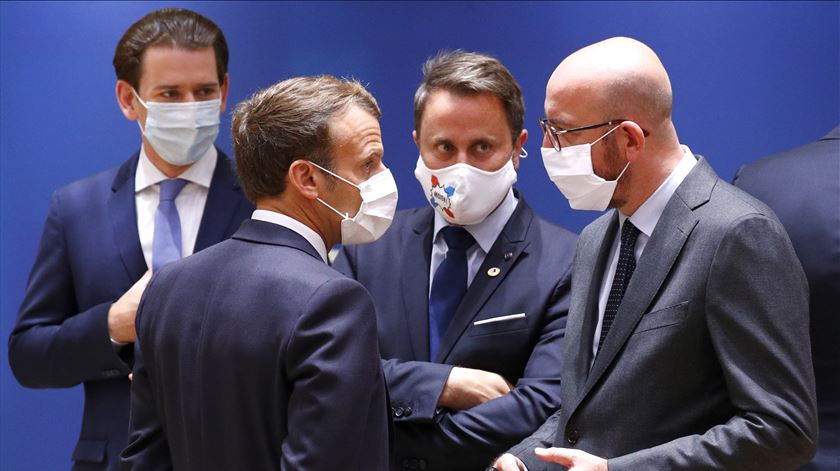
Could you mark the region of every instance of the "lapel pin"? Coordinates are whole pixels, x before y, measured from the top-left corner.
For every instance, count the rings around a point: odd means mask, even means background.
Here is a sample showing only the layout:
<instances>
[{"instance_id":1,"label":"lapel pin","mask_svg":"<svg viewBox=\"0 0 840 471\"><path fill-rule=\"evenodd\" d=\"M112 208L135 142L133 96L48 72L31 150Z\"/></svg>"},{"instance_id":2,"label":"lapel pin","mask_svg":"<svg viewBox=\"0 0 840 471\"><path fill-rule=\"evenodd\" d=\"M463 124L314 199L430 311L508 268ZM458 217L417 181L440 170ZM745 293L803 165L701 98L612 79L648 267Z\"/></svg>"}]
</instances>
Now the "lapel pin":
<instances>
[{"instance_id":1,"label":"lapel pin","mask_svg":"<svg viewBox=\"0 0 840 471\"><path fill-rule=\"evenodd\" d=\"M513 253L511 252L506 252L503 256L504 260L506 261L511 259L513 255Z\"/></svg>"},{"instance_id":2,"label":"lapel pin","mask_svg":"<svg viewBox=\"0 0 840 471\"><path fill-rule=\"evenodd\" d=\"M498 267L493 267L489 269L488 268L487 275L491 277L495 277L499 275L501 271Z\"/></svg>"}]
</instances>

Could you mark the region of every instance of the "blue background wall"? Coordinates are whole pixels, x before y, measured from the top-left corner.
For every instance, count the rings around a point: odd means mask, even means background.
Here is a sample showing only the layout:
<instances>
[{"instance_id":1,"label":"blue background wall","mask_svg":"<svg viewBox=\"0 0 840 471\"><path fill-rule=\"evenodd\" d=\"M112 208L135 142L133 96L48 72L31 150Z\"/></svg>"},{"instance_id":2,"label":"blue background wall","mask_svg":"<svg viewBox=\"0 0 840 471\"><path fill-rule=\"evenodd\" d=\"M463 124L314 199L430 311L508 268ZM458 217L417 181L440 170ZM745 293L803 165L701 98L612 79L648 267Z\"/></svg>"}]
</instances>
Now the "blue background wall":
<instances>
[{"instance_id":1,"label":"blue background wall","mask_svg":"<svg viewBox=\"0 0 840 471\"><path fill-rule=\"evenodd\" d=\"M0 337L5 342L14 322L53 189L121 162L139 147L138 127L121 116L114 97L115 79L111 63L114 47L125 29L145 13L162 6L184 5L212 18L225 30L231 52L231 105L259 89L289 76L324 73L355 77L369 84L384 112L382 123L387 162L401 187L400 208L424 204L412 172L418 154L411 140L411 105L423 60L441 49L461 48L491 53L500 58L520 81L526 98L530 158L522 163L518 184L539 214L577 231L598 215L592 212L573 212L546 176L539 156L540 132L535 120L542 114L545 82L555 66L569 53L589 43L620 34L638 38L656 50L670 73L675 96L674 119L681 141L706 157L723 178L730 179L739 166L758 157L817 139L840 122L840 2L757 3L572 2L566 3L245 3L5 3L0 4L0 294ZM25 390L11 377L5 346L0 349L0 469L66 469L80 423L81 390ZM219 146L231 150L226 112Z\"/></svg>"}]
</instances>

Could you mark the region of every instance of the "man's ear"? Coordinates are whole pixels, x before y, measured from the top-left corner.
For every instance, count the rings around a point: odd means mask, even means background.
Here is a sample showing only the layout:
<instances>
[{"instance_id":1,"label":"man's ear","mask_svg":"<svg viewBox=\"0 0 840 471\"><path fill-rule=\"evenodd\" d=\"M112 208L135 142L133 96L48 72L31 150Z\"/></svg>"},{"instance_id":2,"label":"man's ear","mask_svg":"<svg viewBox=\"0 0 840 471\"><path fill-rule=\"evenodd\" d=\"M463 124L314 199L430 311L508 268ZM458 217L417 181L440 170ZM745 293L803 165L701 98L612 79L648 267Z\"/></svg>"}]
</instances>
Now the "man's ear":
<instances>
[{"instance_id":1,"label":"man's ear","mask_svg":"<svg viewBox=\"0 0 840 471\"><path fill-rule=\"evenodd\" d=\"M624 138L624 145L628 162L635 162L643 152L645 147L645 137L644 132L638 124L632 121L624 121L620 126L618 131L621 132Z\"/></svg>"},{"instance_id":2,"label":"man's ear","mask_svg":"<svg viewBox=\"0 0 840 471\"><path fill-rule=\"evenodd\" d=\"M517 172L520 162L520 157L525 143L528 137L528 133L527 129L523 129L518 137L514 143L514 147L512 160L514 167Z\"/></svg>"},{"instance_id":3,"label":"man's ear","mask_svg":"<svg viewBox=\"0 0 840 471\"><path fill-rule=\"evenodd\" d=\"M293 189L305 198L313 200L319 196L319 188L323 188L325 184L321 172L316 172L314 166L301 158L292 162L287 173L286 181L287 185L287 189Z\"/></svg>"},{"instance_id":4,"label":"man's ear","mask_svg":"<svg viewBox=\"0 0 840 471\"><path fill-rule=\"evenodd\" d=\"M133 87L127 82L123 80L118 80L116 86L116 97L121 111L127 120L135 121L139 119L139 115L137 109L140 105L139 104L134 96Z\"/></svg>"}]
</instances>

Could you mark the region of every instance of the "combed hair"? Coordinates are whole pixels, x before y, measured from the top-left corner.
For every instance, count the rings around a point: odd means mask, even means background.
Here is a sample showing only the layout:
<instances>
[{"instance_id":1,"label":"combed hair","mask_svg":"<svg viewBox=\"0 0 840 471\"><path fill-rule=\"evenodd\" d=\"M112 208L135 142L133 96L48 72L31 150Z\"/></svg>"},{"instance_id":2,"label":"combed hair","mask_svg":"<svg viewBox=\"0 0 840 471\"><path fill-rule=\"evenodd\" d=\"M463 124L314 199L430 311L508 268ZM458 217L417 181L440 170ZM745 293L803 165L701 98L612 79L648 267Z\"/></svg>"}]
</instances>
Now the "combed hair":
<instances>
[{"instance_id":1,"label":"combed hair","mask_svg":"<svg viewBox=\"0 0 840 471\"><path fill-rule=\"evenodd\" d=\"M232 135L237 171L243 189L247 198L255 204L260 198L281 195L285 188L285 181L290 165L296 160L302 159L311 161L327 169L332 169L331 142L329 126L332 118L341 116L352 106L357 106L379 119L381 111L374 97L358 81L350 79L338 79L329 75L320 76L291 78L260 91L235 107L232 123Z\"/></svg>"},{"instance_id":2,"label":"combed hair","mask_svg":"<svg viewBox=\"0 0 840 471\"><path fill-rule=\"evenodd\" d=\"M165 46L190 50L195 50L212 47L214 51L219 84L223 84L228 67L229 54L227 44L221 29L209 19L193 11L179 8L164 8L149 13L129 27L118 42L113 59L113 65L118 79L126 81L138 91L143 58L147 48L154 46Z\"/></svg>"},{"instance_id":3,"label":"combed hair","mask_svg":"<svg viewBox=\"0 0 840 471\"><path fill-rule=\"evenodd\" d=\"M419 133L424 110L429 94L438 89L443 89L456 94L465 95L488 93L495 95L502 101L514 144L523 130L525 108L521 90L518 83L506 67L497 59L488 55L460 50L441 52L426 61L423 66L423 80L415 93L414 102L414 118L415 130Z\"/></svg>"}]
</instances>

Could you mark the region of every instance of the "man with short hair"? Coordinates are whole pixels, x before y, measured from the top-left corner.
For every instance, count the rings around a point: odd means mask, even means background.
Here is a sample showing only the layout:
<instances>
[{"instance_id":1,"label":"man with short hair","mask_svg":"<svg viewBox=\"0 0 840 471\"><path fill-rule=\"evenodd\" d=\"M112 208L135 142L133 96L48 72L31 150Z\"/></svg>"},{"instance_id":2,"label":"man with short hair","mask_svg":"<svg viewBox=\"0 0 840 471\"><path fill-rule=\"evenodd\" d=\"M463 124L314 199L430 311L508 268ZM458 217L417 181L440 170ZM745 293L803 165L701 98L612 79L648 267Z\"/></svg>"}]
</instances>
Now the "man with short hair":
<instances>
[{"instance_id":1,"label":"man with short hair","mask_svg":"<svg viewBox=\"0 0 840 471\"><path fill-rule=\"evenodd\" d=\"M719 179L707 162L679 142L671 117L671 84L663 66L650 47L629 38L612 38L574 52L557 67L547 84L542 155L549 176L575 209L600 210L614 208L585 228L577 245L561 389L562 407L541 428L496 461L495 468L503 470L676 470L680 469L771 470L793 469L813 456L816 438L816 412L808 330L808 294L806 280L784 228L764 204Z\"/></svg>"},{"instance_id":2,"label":"man with short hair","mask_svg":"<svg viewBox=\"0 0 840 471\"><path fill-rule=\"evenodd\" d=\"M117 100L125 118L138 123L142 139L141 149L122 165L71 184L55 192L18 318L9 340L9 360L13 373L22 385L35 388L85 386L85 406L81 432L73 455L74 469L94 470L117 469L119 452L125 447L129 412L129 383L135 335L134 321L137 305L152 272L168 263L227 239L254 208L242 195L227 156L213 146L229 88L227 44L221 30L212 21L192 11L172 8L154 11L133 24L118 42L113 61L117 77Z\"/></svg>"},{"instance_id":3,"label":"man with short hair","mask_svg":"<svg viewBox=\"0 0 840 471\"><path fill-rule=\"evenodd\" d=\"M378 353L374 307L364 287L327 266L327 248L340 242L347 245L375 241L388 227L397 205L397 188L384 163L377 101L357 82L321 76L288 79L260 92L236 107L232 124L237 170L245 193L258 208L231 239L166 268L154 275L139 308L137 319L138 340L132 392L129 444L123 454L123 469L234 470L382 470L388 468L389 444L385 385Z\"/></svg>"},{"instance_id":4,"label":"man with short hair","mask_svg":"<svg viewBox=\"0 0 840 471\"><path fill-rule=\"evenodd\" d=\"M519 85L500 60L481 54L458 51L433 57L423 66L424 78L415 95L415 141L420 153L414 173L430 206L400 212L391 228L381 241L367 246L345 247L335 263L337 268L359 281L370 291L377 309L381 352L395 426L395 469L465 470L482 469L498 454L531 432L559 406L560 366L563 359L558 343L563 339L575 235L542 219L531 210L520 192L512 189L527 133L523 126L524 106Z\"/></svg>"}]
</instances>

